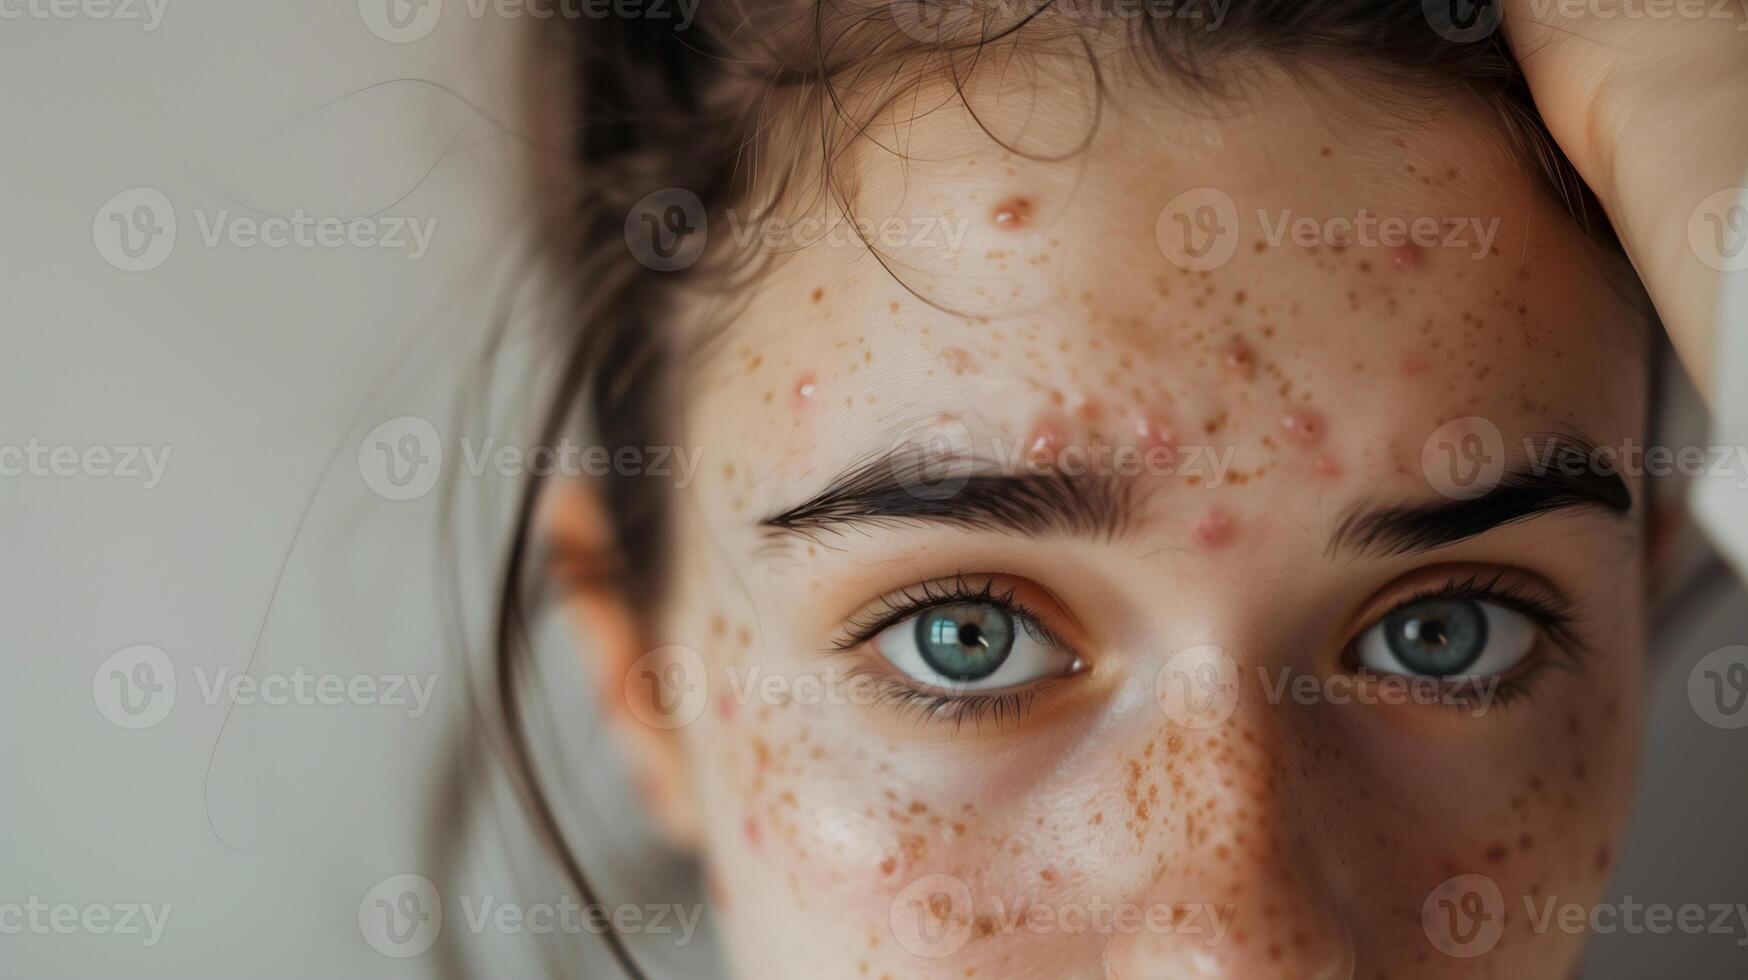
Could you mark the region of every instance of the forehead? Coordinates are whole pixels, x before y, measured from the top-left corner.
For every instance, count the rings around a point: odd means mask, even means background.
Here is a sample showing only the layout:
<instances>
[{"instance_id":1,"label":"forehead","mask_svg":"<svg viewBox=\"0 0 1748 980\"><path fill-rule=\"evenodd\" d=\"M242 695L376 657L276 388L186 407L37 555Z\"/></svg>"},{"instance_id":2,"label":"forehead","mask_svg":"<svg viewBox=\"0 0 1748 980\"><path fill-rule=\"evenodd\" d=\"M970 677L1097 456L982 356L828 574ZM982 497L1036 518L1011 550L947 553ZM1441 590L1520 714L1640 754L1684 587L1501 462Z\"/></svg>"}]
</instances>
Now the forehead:
<instances>
[{"instance_id":1,"label":"forehead","mask_svg":"<svg viewBox=\"0 0 1748 980\"><path fill-rule=\"evenodd\" d=\"M1231 452L1234 494L1414 480L1426 435L1447 420L1480 414L1510 432L1571 425L1607 441L1637 432L1642 400L1640 326L1614 293L1582 235L1473 105L1379 124L1379 109L1358 94L1306 97L1284 88L1214 113L1117 80L1092 131L1085 97L1043 88L929 100L847 161L852 209L777 220L745 241L783 256L691 373L686 438L742 474L737 511L747 521L804 498L849 466L943 420L1020 450L1043 436L1078 445L1146 443L1164 430L1180 446Z\"/></svg>"}]
</instances>

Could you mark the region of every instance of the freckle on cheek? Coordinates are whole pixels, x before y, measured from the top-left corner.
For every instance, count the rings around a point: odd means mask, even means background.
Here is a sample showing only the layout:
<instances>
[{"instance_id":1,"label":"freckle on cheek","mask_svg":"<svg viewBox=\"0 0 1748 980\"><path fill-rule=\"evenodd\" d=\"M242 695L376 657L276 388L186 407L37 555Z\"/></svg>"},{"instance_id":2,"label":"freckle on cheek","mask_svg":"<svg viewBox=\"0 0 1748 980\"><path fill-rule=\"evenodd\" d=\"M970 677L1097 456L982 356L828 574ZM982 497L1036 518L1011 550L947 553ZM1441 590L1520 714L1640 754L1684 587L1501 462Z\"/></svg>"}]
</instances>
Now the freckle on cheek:
<instances>
[{"instance_id":1,"label":"freckle on cheek","mask_svg":"<svg viewBox=\"0 0 1748 980\"><path fill-rule=\"evenodd\" d=\"M960 348L949 348L942 353L947 364L955 375L963 375L968 372L975 372L976 366L971 354Z\"/></svg>"},{"instance_id":2,"label":"freckle on cheek","mask_svg":"<svg viewBox=\"0 0 1748 980\"><path fill-rule=\"evenodd\" d=\"M1196 543L1205 548L1218 548L1231 542L1236 532L1232 519L1222 508L1210 507L1195 523L1193 533Z\"/></svg>"}]
</instances>

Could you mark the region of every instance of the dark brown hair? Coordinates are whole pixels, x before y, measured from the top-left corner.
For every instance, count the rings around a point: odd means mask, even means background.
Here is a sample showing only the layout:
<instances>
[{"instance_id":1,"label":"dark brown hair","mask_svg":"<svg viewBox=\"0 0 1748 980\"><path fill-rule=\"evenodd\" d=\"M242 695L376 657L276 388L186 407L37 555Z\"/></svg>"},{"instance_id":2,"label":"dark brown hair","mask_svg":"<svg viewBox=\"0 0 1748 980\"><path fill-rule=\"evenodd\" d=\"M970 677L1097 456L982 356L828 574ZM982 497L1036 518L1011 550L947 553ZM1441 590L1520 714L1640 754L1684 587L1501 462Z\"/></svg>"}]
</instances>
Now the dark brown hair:
<instances>
[{"instance_id":1,"label":"dark brown hair","mask_svg":"<svg viewBox=\"0 0 1748 980\"><path fill-rule=\"evenodd\" d=\"M1215 100L1240 91L1257 65L1375 85L1382 118L1461 98L1496 114L1500 134L1542 184L1597 240L1613 245L1606 219L1542 125L1501 31L1457 23L1442 0L712 0L699 6L695 23L653 16L557 17L543 23L531 64L530 103L540 107L536 128L563 151L540 158L532 184L547 222L541 230L563 314L548 344L560 369L531 446L550 446L579 427L607 450L669 444L668 392L686 354L663 322L682 289L734 289L761 271L758 261L713 247L685 270L664 271L640 261L626 241L626 219L646 196L675 187L695 195L708 223L747 203L825 199L851 210L836 163L870 136L870 123L920 83L946 80L962 96L979 63L1044 43L1079 45L1097 87L1099 52L1122 52L1156 68L1161 81ZM541 593L534 517L544 481L532 476L521 489L497 595L489 728L537 833L587 903L597 898L537 772L525 707L530 603ZM600 487L616 545L595 571L611 575L633 610L655 615L669 563L667 504L657 480L610 475ZM440 860L452 860L484 752L475 739L468 739L441 804L451 833L436 842ZM605 941L627 976L642 977L622 939L608 931ZM874 88L878 99L850 97Z\"/></svg>"}]
</instances>

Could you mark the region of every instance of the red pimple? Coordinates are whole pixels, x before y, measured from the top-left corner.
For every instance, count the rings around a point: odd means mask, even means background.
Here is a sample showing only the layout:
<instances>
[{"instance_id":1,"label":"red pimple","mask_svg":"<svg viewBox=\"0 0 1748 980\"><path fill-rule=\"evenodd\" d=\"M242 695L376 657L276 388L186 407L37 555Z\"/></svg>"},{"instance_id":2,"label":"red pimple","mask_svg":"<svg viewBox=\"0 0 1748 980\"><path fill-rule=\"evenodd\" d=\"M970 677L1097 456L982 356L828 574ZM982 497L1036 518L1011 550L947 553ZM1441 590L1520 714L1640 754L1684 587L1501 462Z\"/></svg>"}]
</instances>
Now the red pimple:
<instances>
[{"instance_id":1,"label":"red pimple","mask_svg":"<svg viewBox=\"0 0 1748 980\"><path fill-rule=\"evenodd\" d=\"M801 376L797 381L793 389L795 407L804 409L811 401L817 392L817 382L812 372Z\"/></svg>"},{"instance_id":2,"label":"red pimple","mask_svg":"<svg viewBox=\"0 0 1748 980\"><path fill-rule=\"evenodd\" d=\"M721 719L726 722L732 720L734 713L734 701L728 694L723 694L718 697L717 703L718 713Z\"/></svg>"},{"instance_id":3,"label":"red pimple","mask_svg":"<svg viewBox=\"0 0 1748 980\"><path fill-rule=\"evenodd\" d=\"M1030 222L1033 206L1029 198L1022 196L1015 196L1003 200L992 209L991 219L998 228L1012 230L1022 227Z\"/></svg>"},{"instance_id":4,"label":"red pimple","mask_svg":"<svg viewBox=\"0 0 1748 980\"><path fill-rule=\"evenodd\" d=\"M1174 430L1157 416L1149 414L1138 419L1136 426L1136 435L1143 450L1163 449L1169 452L1174 452L1178 444L1177 436Z\"/></svg>"},{"instance_id":5,"label":"red pimple","mask_svg":"<svg viewBox=\"0 0 1748 980\"><path fill-rule=\"evenodd\" d=\"M1317 474L1322 477L1332 479L1339 478L1342 474L1342 467L1340 461L1333 456L1326 454L1318 456L1313 465Z\"/></svg>"},{"instance_id":6,"label":"red pimple","mask_svg":"<svg viewBox=\"0 0 1748 980\"><path fill-rule=\"evenodd\" d=\"M1027 440L1026 449L1028 458L1036 463L1053 463L1066 443L1064 427L1060 421L1051 415L1038 420Z\"/></svg>"},{"instance_id":7,"label":"red pimple","mask_svg":"<svg viewBox=\"0 0 1748 980\"><path fill-rule=\"evenodd\" d=\"M748 845L756 849L760 846L762 838L760 828L756 819L749 817L744 822L744 834Z\"/></svg>"},{"instance_id":8,"label":"red pimple","mask_svg":"<svg viewBox=\"0 0 1748 980\"><path fill-rule=\"evenodd\" d=\"M1235 529L1231 517L1220 507L1210 507L1196 522L1193 531L1197 544L1207 548L1215 548L1230 543L1235 533Z\"/></svg>"},{"instance_id":9,"label":"red pimple","mask_svg":"<svg viewBox=\"0 0 1748 980\"><path fill-rule=\"evenodd\" d=\"M1284 413L1281 423L1289 442L1302 447L1313 447L1321 441L1326 427L1322 415L1314 409L1304 408L1293 408Z\"/></svg>"},{"instance_id":10,"label":"red pimple","mask_svg":"<svg viewBox=\"0 0 1748 980\"><path fill-rule=\"evenodd\" d=\"M1393 265L1398 269L1405 270L1415 268L1420 264L1422 257L1422 247L1412 242L1390 247L1389 254Z\"/></svg>"},{"instance_id":11,"label":"red pimple","mask_svg":"<svg viewBox=\"0 0 1748 980\"><path fill-rule=\"evenodd\" d=\"M1256 355L1249 343L1243 337L1235 337L1224 345L1221 354L1223 363L1229 373L1248 382L1254 378L1256 367Z\"/></svg>"},{"instance_id":12,"label":"red pimple","mask_svg":"<svg viewBox=\"0 0 1748 980\"><path fill-rule=\"evenodd\" d=\"M1400 362L1402 376L1406 378L1417 378L1430 374L1432 370L1432 364L1420 355L1406 355Z\"/></svg>"}]
</instances>

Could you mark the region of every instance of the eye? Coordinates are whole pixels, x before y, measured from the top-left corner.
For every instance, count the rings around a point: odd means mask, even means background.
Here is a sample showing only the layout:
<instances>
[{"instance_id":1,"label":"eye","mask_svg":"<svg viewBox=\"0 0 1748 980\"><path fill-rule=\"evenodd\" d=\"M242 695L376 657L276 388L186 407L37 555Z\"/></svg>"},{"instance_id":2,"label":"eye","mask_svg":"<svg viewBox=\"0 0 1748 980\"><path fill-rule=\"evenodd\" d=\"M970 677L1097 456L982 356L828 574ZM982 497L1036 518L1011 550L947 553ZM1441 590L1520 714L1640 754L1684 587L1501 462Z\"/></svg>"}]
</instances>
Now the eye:
<instances>
[{"instance_id":1,"label":"eye","mask_svg":"<svg viewBox=\"0 0 1748 980\"><path fill-rule=\"evenodd\" d=\"M1534 649L1539 627L1526 615L1496 603L1478 599L1434 597L1411 601L1392 610L1357 639L1354 648L1359 667L1381 673L1463 679L1501 675L1510 670Z\"/></svg>"},{"instance_id":2,"label":"eye","mask_svg":"<svg viewBox=\"0 0 1748 980\"><path fill-rule=\"evenodd\" d=\"M1020 687L1073 671L1078 663L1077 657L1057 647L1025 612L996 601L946 603L930 606L885 628L874 639L875 647L891 666L917 685L947 693L998 691Z\"/></svg>"}]
</instances>

